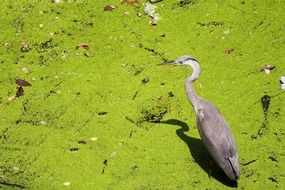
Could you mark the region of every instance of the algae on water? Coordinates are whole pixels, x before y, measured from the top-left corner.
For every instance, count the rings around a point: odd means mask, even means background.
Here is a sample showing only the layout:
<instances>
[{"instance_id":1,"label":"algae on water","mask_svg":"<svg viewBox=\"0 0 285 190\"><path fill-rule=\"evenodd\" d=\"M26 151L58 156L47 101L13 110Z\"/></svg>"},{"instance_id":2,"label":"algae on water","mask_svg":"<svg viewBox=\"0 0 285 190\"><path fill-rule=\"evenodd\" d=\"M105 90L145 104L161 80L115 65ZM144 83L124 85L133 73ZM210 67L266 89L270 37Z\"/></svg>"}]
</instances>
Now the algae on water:
<instances>
[{"instance_id":1,"label":"algae on water","mask_svg":"<svg viewBox=\"0 0 285 190\"><path fill-rule=\"evenodd\" d=\"M194 84L195 89L201 96L214 103L221 111L229 124L236 139L240 159L241 173L237 189L285 189L284 138L284 90L280 89L279 81L285 70L284 58L285 38L284 33L285 1L221 1L171 0L158 2L154 13L159 13L159 22L155 25L149 25L150 18L144 11L146 1L120 0L103 1L79 0L59 1L63 3L39 0L40 1L1 1L0 44L0 189L89 189L229 189L230 186L220 170L215 169L216 178L208 178L207 167L208 160L195 125L195 114L185 95L184 83L191 70L183 67L164 67L158 64L186 54L193 56L201 63L202 75ZM259 71L265 65L274 65L275 69L268 74ZM31 86L24 86L16 83L17 79L29 82ZM110 5L116 7L111 11L104 11L104 7ZM271 101L266 109L269 96Z\"/></svg>"}]
</instances>

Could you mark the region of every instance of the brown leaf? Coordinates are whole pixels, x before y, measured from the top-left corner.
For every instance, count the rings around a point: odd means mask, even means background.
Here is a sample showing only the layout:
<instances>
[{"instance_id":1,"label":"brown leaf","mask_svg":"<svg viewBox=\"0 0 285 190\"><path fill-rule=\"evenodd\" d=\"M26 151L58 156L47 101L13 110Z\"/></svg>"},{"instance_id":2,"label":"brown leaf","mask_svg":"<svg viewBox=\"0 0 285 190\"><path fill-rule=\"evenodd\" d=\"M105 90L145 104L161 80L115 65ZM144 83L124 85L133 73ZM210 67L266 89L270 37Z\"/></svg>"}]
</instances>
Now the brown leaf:
<instances>
[{"instance_id":1,"label":"brown leaf","mask_svg":"<svg viewBox=\"0 0 285 190\"><path fill-rule=\"evenodd\" d=\"M232 49L228 49L224 51L224 55L229 55L235 50L231 48Z\"/></svg>"},{"instance_id":2,"label":"brown leaf","mask_svg":"<svg viewBox=\"0 0 285 190\"><path fill-rule=\"evenodd\" d=\"M104 11L111 11L117 7L113 5L108 5L104 7Z\"/></svg>"},{"instance_id":3,"label":"brown leaf","mask_svg":"<svg viewBox=\"0 0 285 190\"><path fill-rule=\"evenodd\" d=\"M88 143L84 140L81 140L77 142L80 144L86 144Z\"/></svg>"},{"instance_id":4,"label":"brown leaf","mask_svg":"<svg viewBox=\"0 0 285 190\"><path fill-rule=\"evenodd\" d=\"M31 86L31 84L25 80L21 79L16 79L16 84L20 86Z\"/></svg>"},{"instance_id":5,"label":"brown leaf","mask_svg":"<svg viewBox=\"0 0 285 190\"><path fill-rule=\"evenodd\" d=\"M24 90L22 86L19 86L17 92L16 93L16 97L19 97L24 95Z\"/></svg>"},{"instance_id":6,"label":"brown leaf","mask_svg":"<svg viewBox=\"0 0 285 190\"><path fill-rule=\"evenodd\" d=\"M76 48L77 49L84 49L88 50L89 49L89 45L85 43L81 43L77 45Z\"/></svg>"}]
</instances>

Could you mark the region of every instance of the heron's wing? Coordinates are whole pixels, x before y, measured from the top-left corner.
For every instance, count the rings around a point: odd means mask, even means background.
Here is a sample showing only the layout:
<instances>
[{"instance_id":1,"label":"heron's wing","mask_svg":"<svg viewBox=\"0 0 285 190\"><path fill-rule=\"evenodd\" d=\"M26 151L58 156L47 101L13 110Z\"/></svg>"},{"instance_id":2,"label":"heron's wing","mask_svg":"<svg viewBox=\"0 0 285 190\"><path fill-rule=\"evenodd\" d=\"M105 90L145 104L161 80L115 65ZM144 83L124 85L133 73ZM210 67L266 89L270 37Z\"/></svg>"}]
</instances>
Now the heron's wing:
<instances>
[{"instance_id":1,"label":"heron's wing","mask_svg":"<svg viewBox=\"0 0 285 190\"><path fill-rule=\"evenodd\" d=\"M198 126L202 137L204 138L214 146L218 146L222 150L224 151L225 155L229 156L230 158L236 150L235 140L234 142L233 136L225 120L219 111L214 105L209 102L203 102L204 106L199 108L197 114L197 118L199 126Z\"/></svg>"},{"instance_id":2,"label":"heron's wing","mask_svg":"<svg viewBox=\"0 0 285 190\"><path fill-rule=\"evenodd\" d=\"M197 111L197 121L199 132L201 136L203 142L211 155L221 167L228 165L227 167L232 168L234 170L238 170L238 160L236 148L236 144L233 136L225 120L219 111L214 105L206 101L202 101L201 105ZM239 174L239 171L235 172Z\"/></svg>"}]
</instances>

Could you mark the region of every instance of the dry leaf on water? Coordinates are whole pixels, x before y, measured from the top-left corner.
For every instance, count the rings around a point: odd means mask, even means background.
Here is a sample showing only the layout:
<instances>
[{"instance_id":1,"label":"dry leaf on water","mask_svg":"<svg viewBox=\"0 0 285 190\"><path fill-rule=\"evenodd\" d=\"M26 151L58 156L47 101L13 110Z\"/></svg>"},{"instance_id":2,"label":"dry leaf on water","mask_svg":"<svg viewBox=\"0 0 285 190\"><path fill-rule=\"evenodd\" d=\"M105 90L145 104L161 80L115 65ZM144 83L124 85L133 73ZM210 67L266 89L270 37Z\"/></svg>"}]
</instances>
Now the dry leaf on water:
<instances>
[{"instance_id":1,"label":"dry leaf on water","mask_svg":"<svg viewBox=\"0 0 285 190\"><path fill-rule=\"evenodd\" d=\"M235 50L231 48L232 49L228 49L224 51L224 55L229 55Z\"/></svg>"},{"instance_id":2,"label":"dry leaf on water","mask_svg":"<svg viewBox=\"0 0 285 190\"><path fill-rule=\"evenodd\" d=\"M104 11L111 11L117 7L113 5L108 5L104 7Z\"/></svg>"},{"instance_id":3,"label":"dry leaf on water","mask_svg":"<svg viewBox=\"0 0 285 190\"><path fill-rule=\"evenodd\" d=\"M89 49L89 45L85 43L81 43L77 45L76 48L77 49L84 49L88 50Z\"/></svg>"},{"instance_id":4,"label":"dry leaf on water","mask_svg":"<svg viewBox=\"0 0 285 190\"><path fill-rule=\"evenodd\" d=\"M20 86L31 86L31 84L25 80L21 79L16 79L16 84Z\"/></svg>"},{"instance_id":5,"label":"dry leaf on water","mask_svg":"<svg viewBox=\"0 0 285 190\"><path fill-rule=\"evenodd\" d=\"M19 87L16 93L16 97L19 97L24 95L24 90L22 86L19 86Z\"/></svg>"}]
</instances>

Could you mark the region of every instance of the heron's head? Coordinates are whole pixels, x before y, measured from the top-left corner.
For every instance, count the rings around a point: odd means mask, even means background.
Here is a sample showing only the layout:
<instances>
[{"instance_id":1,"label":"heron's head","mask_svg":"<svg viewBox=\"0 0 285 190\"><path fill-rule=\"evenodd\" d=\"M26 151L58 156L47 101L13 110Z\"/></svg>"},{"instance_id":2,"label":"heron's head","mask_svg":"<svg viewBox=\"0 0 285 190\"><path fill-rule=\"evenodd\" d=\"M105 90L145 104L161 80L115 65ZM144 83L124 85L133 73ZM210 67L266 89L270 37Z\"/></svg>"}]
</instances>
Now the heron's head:
<instances>
[{"instance_id":1,"label":"heron's head","mask_svg":"<svg viewBox=\"0 0 285 190\"><path fill-rule=\"evenodd\" d=\"M199 63L196 59L192 57L187 55L184 55L172 61L168 61L162 64L167 65L186 65L191 67L193 72L190 78L191 81L194 81L199 77L200 73L200 67Z\"/></svg>"},{"instance_id":2,"label":"heron's head","mask_svg":"<svg viewBox=\"0 0 285 190\"><path fill-rule=\"evenodd\" d=\"M190 56L186 55L184 55L174 60L163 63L165 64L180 65L189 65L189 63L194 62L198 63L198 61L194 58Z\"/></svg>"}]
</instances>

